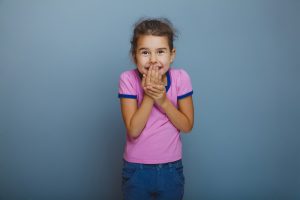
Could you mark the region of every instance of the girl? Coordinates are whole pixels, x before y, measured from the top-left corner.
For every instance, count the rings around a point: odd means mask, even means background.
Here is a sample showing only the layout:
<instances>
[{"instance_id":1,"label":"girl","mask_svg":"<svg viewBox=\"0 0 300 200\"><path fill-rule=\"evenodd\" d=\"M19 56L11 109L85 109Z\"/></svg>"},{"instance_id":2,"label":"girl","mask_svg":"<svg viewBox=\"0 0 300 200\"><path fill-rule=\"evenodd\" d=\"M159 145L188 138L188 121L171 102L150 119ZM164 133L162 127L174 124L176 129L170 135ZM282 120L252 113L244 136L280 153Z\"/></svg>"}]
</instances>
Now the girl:
<instances>
[{"instance_id":1,"label":"girl","mask_svg":"<svg viewBox=\"0 0 300 200\"><path fill-rule=\"evenodd\" d=\"M190 78L184 70L171 68L170 65L174 60L176 51L173 45L173 40L175 36L175 32L170 22L166 19L147 19L138 22L135 26L131 42L131 54L137 69L126 71L121 74L119 84L119 96L121 104L122 116L127 130L124 157L124 162L122 174L122 186L124 199L136 200L159 199L169 199L174 200L183 198L184 188L184 181L183 168L181 160L182 156L182 145L180 137L180 131L185 132L191 131L193 127L194 115L192 96L193 92Z\"/></svg>"}]
</instances>

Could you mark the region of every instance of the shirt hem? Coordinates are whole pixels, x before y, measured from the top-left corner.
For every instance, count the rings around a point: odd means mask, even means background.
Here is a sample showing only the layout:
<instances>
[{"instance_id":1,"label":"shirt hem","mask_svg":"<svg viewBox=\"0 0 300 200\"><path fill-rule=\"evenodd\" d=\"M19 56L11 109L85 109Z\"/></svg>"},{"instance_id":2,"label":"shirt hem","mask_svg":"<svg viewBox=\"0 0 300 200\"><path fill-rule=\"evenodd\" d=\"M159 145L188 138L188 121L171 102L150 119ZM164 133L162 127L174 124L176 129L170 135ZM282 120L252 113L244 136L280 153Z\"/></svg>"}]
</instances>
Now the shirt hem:
<instances>
[{"instance_id":1,"label":"shirt hem","mask_svg":"<svg viewBox=\"0 0 300 200\"><path fill-rule=\"evenodd\" d=\"M166 159L150 160L140 159L128 158L125 156L122 158L128 162L136 163L147 164L160 164L172 162L182 159L182 156L179 156Z\"/></svg>"},{"instance_id":2,"label":"shirt hem","mask_svg":"<svg viewBox=\"0 0 300 200\"><path fill-rule=\"evenodd\" d=\"M178 96L177 99L179 100L189 96L193 95L193 91L192 91L190 92L189 92L183 95Z\"/></svg>"},{"instance_id":3,"label":"shirt hem","mask_svg":"<svg viewBox=\"0 0 300 200\"><path fill-rule=\"evenodd\" d=\"M122 94L119 93L118 96L118 98L124 98L137 99L137 95L134 95Z\"/></svg>"}]
</instances>

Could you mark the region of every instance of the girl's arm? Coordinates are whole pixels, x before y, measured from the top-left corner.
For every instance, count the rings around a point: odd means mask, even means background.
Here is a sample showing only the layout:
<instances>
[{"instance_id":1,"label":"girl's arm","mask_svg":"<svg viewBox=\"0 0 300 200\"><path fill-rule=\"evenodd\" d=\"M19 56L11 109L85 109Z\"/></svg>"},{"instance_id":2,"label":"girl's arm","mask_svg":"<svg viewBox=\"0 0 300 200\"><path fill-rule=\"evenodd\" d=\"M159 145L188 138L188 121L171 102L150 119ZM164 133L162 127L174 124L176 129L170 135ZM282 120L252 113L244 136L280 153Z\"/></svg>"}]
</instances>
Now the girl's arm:
<instances>
[{"instance_id":1,"label":"girl's arm","mask_svg":"<svg viewBox=\"0 0 300 200\"><path fill-rule=\"evenodd\" d=\"M192 96L189 96L182 99L178 100L178 109L173 105L167 97L165 99L160 105L160 106L166 113L168 117L174 126L181 131L186 133L191 131L193 127L194 121L194 112Z\"/></svg>"},{"instance_id":2,"label":"girl's arm","mask_svg":"<svg viewBox=\"0 0 300 200\"><path fill-rule=\"evenodd\" d=\"M121 109L123 118L127 131L127 132L131 138L136 138L140 135L146 124L151 112L154 102L149 96L145 95L144 96L144 97L140 107L138 108L137 104L137 100L135 99L122 98L120 102L121 102Z\"/></svg>"},{"instance_id":3,"label":"girl's arm","mask_svg":"<svg viewBox=\"0 0 300 200\"><path fill-rule=\"evenodd\" d=\"M146 92L145 91L144 97L141 104L139 108L138 108L136 99L132 99L122 98L121 101L121 107L123 119L127 130L127 132L131 138L136 138L140 135L146 124L150 115L152 108L154 104L154 100L146 94L148 93ZM145 75L142 79L142 87L144 88L146 80L145 79Z\"/></svg>"}]
</instances>

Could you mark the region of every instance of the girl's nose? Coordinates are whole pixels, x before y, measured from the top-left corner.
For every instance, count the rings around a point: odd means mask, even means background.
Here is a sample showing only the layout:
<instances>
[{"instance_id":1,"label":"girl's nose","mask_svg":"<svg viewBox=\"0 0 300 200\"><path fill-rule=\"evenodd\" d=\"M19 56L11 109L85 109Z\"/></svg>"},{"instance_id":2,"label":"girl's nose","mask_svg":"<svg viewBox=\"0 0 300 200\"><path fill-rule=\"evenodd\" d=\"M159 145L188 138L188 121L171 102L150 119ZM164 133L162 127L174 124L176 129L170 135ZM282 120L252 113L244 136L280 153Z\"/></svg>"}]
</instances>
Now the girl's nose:
<instances>
[{"instance_id":1,"label":"girl's nose","mask_svg":"<svg viewBox=\"0 0 300 200\"><path fill-rule=\"evenodd\" d=\"M157 62L157 58L155 53L151 54L150 58L150 62L153 63Z\"/></svg>"}]
</instances>

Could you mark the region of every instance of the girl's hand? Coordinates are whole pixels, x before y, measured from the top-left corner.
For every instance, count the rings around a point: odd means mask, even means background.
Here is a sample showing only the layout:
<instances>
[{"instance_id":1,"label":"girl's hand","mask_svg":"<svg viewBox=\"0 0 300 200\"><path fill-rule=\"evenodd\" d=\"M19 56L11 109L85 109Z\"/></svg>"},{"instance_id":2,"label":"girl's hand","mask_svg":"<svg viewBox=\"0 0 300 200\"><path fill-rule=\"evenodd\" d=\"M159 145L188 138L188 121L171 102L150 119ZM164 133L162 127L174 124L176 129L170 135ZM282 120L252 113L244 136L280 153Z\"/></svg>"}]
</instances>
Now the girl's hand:
<instances>
[{"instance_id":1,"label":"girl's hand","mask_svg":"<svg viewBox=\"0 0 300 200\"><path fill-rule=\"evenodd\" d=\"M149 97L153 100L154 100L154 98L150 96L152 95L149 93L148 92L146 81L147 79L147 75L145 74L143 74L142 81L142 87L144 91L145 95L144 93L144 97L148 96Z\"/></svg>"},{"instance_id":2,"label":"girl's hand","mask_svg":"<svg viewBox=\"0 0 300 200\"><path fill-rule=\"evenodd\" d=\"M147 95L151 97L155 102L157 104L161 106L165 101L167 99L165 89L166 88L162 85L154 85L152 86L150 87L152 88L147 88L145 91Z\"/></svg>"},{"instance_id":3,"label":"girl's hand","mask_svg":"<svg viewBox=\"0 0 300 200\"><path fill-rule=\"evenodd\" d=\"M151 67L153 66L151 66L148 71L147 73L146 84L147 85L149 86L155 84L153 85L158 85L162 84L163 85L162 79L162 75L159 72L159 70L157 66Z\"/></svg>"},{"instance_id":4,"label":"girl's hand","mask_svg":"<svg viewBox=\"0 0 300 200\"><path fill-rule=\"evenodd\" d=\"M158 68L159 67L150 67L146 76L144 73L142 81L142 86L144 90L144 92L154 100L156 104L161 105L166 100L166 96L165 87L162 80L162 75L159 73Z\"/></svg>"}]
</instances>

